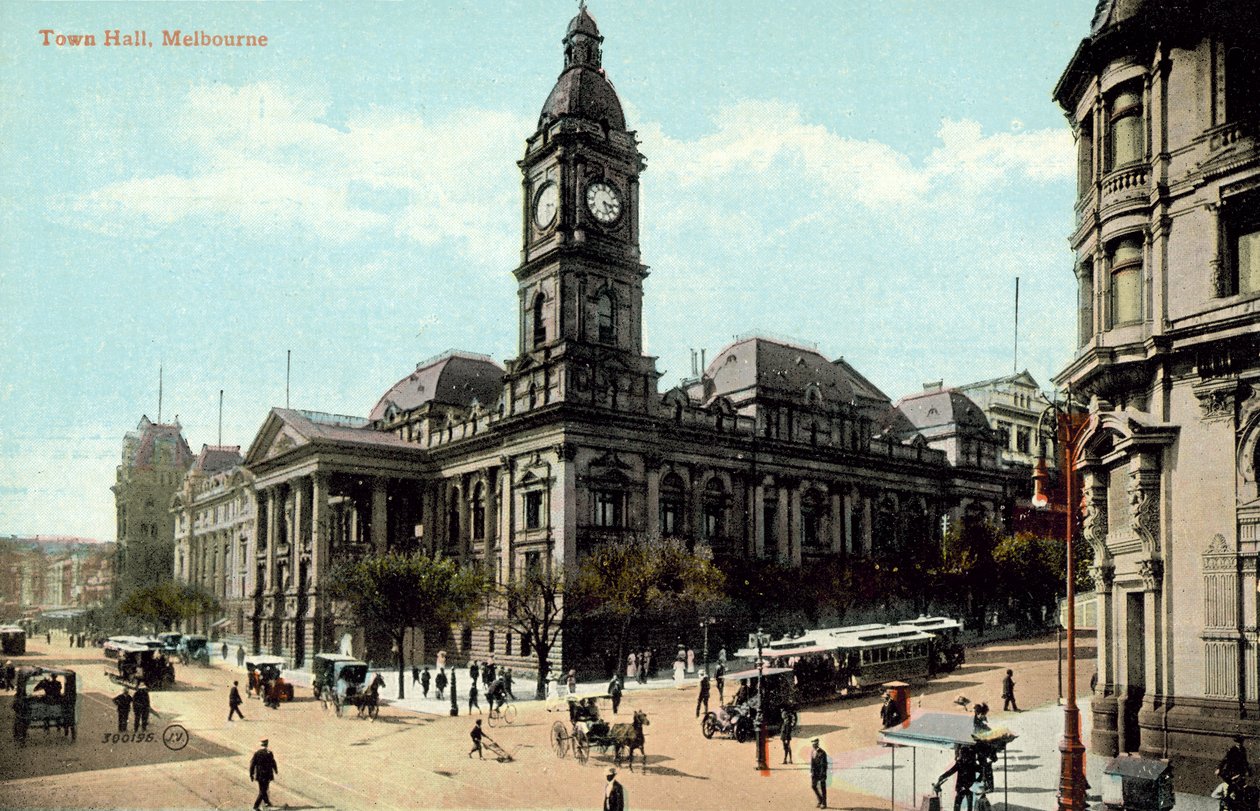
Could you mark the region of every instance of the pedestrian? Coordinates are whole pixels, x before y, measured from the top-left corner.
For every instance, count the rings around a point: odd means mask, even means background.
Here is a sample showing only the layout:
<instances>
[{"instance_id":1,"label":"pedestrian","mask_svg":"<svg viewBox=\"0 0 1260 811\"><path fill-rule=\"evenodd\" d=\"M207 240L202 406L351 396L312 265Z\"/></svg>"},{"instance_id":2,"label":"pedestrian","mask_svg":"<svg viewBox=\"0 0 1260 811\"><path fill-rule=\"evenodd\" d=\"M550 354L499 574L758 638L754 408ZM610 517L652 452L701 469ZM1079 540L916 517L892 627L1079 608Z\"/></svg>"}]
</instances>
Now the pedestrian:
<instances>
[{"instance_id":1,"label":"pedestrian","mask_svg":"<svg viewBox=\"0 0 1260 811\"><path fill-rule=\"evenodd\" d=\"M127 725L133 701L128 687L124 687L122 693L113 698L113 702L116 706L117 713L118 731L124 734L127 730Z\"/></svg>"},{"instance_id":2,"label":"pedestrian","mask_svg":"<svg viewBox=\"0 0 1260 811\"><path fill-rule=\"evenodd\" d=\"M718 660L719 664L724 666L727 660L727 655L726 651L724 647L721 647L718 653Z\"/></svg>"},{"instance_id":3,"label":"pedestrian","mask_svg":"<svg viewBox=\"0 0 1260 811\"><path fill-rule=\"evenodd\" d=\"M1002 697L1004 701L1003 711L1020 711L1017 705L1014 690L1013 671L1008 668L1002 683Z\"/></svg>"},{"instance_id":4,"label":"pedestrian","mask_svg":"<svg viewBox=\"0 0 1260 811\"><path fill-rule=\"evenodd\" d=\"M435 679L436 697L438 700L442 700L444 692L448 682L448 679L444 669L440 669Z\"/></svg>"},{"instance_id":5,"label":"pedestrian","mask_svg":"<svg viewBox=\"0 0 1260 811\"><path fill-rule=\"evenodd\" d=\"M421 688L423 697L427 699L431 680L431 675L428 667L426 665L422 671L420 677Z\"/></svg>"},{"instance_id":6,"label":"pedestrian","mask_svg":"<svg viewBox=\"0 0 1260 811\"><path fill-rule=\"evenodd\" d=\"M245 657L245 653L242 646L238 644L238 648L236 654L236 659L238 667L242 667L244 665Z\"/></svg>"},{"instance_id":7,"label":"pedestrian","mask_svg":"<svg viewBox=\"0 0 1260 811\"><path fill-rule=\"evenodd\" d=\"M503 675L504 681L504 686L508 696L513 700L517 700L512 689L513 685L513 674L511 668L506 668Z\"/></svg>"},{"instance_id":8,"label":"pedestrian","mask_svg":"<svg viewBox=\"0 0 1260 811\"><path fill-rule=\"evenodd\" d=\"M470 715L474 708L481 714L478 698L478 684L476 680L470 681L468 699L468 712Z\"/></svg>"},{"instance_id":9,"label":"pedestrian","mask_svg":"<svg viewBox=\"0 0 1260 811\"><path fill-rule=\"evenodd\" d=\"M229 653L229 648L228 643L224 642L221 648L221 657L226 663Z\"/></svg>"},{"instance_id":10,"label":"pedestrian","mask_svg":"<svg viewBox=\"0 0 1260 811\"><path fill-rule=\"evenodd\" d=\"M470 732L473 745L468 754L469 759L475 751L480 759L484 759L482 744L482 740L484 736L482 728L482 722L479 718Z\"/></svg>"},{"instance_id":11,"label":"pedestrian","mask_svg":"<svg viewBox=\"0 0 1260 811\"><path fill-rule=\"evenodd\" d=\"M616 767L610 767L606 774L607 784L603 804L603 811L625 811L625 792L620 782L616 780L617 771Z\"/></svg>"},{"instance_id":12,"label":"pedestrian","mask_svg":"<svg viewBox=\"0 0 1260 811\"><path fill-rule=\"evenodd\" d=\"M680 648L676 656L673 666L673 680L680 683L685 679L685 652Z\"/></svg>"},{"instance_id":13,"label":"pedestrian","mask_svg":"<svg viewBox=\"0 0 1260 811\"><path fill-rule=\"evenodd\" d=\"M413 665L412 670L412 684L414 685L420 681L420 671L419 667Z\"/></svg>"},{"instance_id":14,"label":"pedestrian","mask_svg":"<svg viewBox=\"0 0 1260 811\"><path fill-rule=\"evenodd\" d=\"M494 662L491 661L482 666L482 679L484 687L488 689L491 684L495 681L497 668Z\"/></svg>"},{"instance_id":15,"label":"pedestrian","mask_svg":"<svg viewBox=\"0 0 1260 811\"><path fill-rule=\"evenodd\" d=\"M627 676L632 679L637 680L638 676L637 670L638 666L638 658L636 652L630 652L627 657Z\"/></svg>"},{"instance_id":16,"label":"pedestrian","mask_svg":"<svg viewBox=\"0 0 1260 811\"><path fill-rule=\"evenodd\" d=\"M695 713L696 717L700 717L701 713L701 706L703 706L705 713L709 713L710 679L708 673L704 672L701 677L699 684L699 690Z\"/></svg>"},{"instance_id":17,"label":"pedestrian","mask_svg":"<svg viewBox=\"0 0 1260 811\"><path fill-rule=\"evenodd\" d=\"M576 695L576 671L572 669L568 672L567 679L567 687L569 695Z\"/></svg>"},{"instance_id":18,"label":"pedestrian","mask_svg":"<svg viewBox=\"0 0 1260 811\"><path fill-rule=\"evenodd\" d=\"M966 798L968 811L972 811L973 805L972 785L976 780L976 764L974 754L971 747L955 745L955 760L952 766L944 773L938 779L933 785L934 791L939 793L941 786L946 778L952 774L956 774L954 811L959 811L962 801Z\"/></svg>"},{"instance_id":19,"label":"pedestrian","mask_svg":"<svg viewBox=\"0 0 1260 811\"><path fill-rule=\"evenodd\" d=\"M469 675L471 682L475 685L478 680L479 672L478 662L475 660L470 664L469 671Z\"/></svg>"},{"instance_id":20,"label":"pedestrian","mask_svg":"<svg viewBox=\"0 0 1260 811\"><path fill-rule=\"evenodd\" d=\"M1229 748L1216 769L1216 773L1224 783L1231 785L1235 782L1251 775L1252 771L1250 766L1245 748L1245 739L1241 736L1235 736L1233 745Z\"/></svg>"},{"instance_id":21,"label":"pedestrian","mask_svg":"<svg viewBox=\"0 0 1260 811\"><path fill-rule=\"evenodd\" d=\"M715 677L714 681L719 697L719 705L724 704L725 663L720 660L715 670Z\"/></svg>"},{"instance_id":22,"label":"pedestrian","mask_svg":"<svg viewBox=\"0 0 1260 811\"><path fill-rule=\"evenodd\" d=\"M880 711L881 723L882 728L887 729L901 723L903 719L900 707L893 701L890 693L885 692L883 696L883 704Z\"/></svg>"},{"instance_id":23,"label":"pedestrian","mask_svg":"<svg viewBox=\"0 0 1260 811\"><path fill-rule=\"evenodd\" d=\"M783 748L783 764L789 764L793 763L791 744L796 724L796 714L790 706L784 706L781 711L781 731L780 735Z\"/></svg>"},{"instance_id":24,"label":"pedestrian","mask_svg":"<svg viewBox=\"0 0 1260 811\"><path fill-rule=\"evenodd\" d=\"M147 731L151 705L149 691L142 682L136 689L132 699L133 721L133 732Z\"/></svg>"},{"instance_id":25,"label":"pedestrian","mask_svg":"<svg viewBox=\"0 0 1260 811\"><path fill-rule=\"evenodd\" d=\"M694 649L688 647L686 650L686 669L687 675L691 675L696 672L695 657Z\"/></svg>"},{"instance_id":26,"label":"pedestrian","mask_svg":"<svg viewBox=\"0 0 1260 811\"><path fill-rule=\"evenodd\" d=\"M274 755L269 748L269 739L261 739L260 747L254 754L250 762L249 770L251 781L256 781L259 785L258 795L252 808L257 809L264 803L269 807L273 806L269 797L269 786L278 773L278 767Z\"/></svg>"},{"instance_id":27,"label":"pedestrian","mask_svg":"<svg viewBox=\"0 0 1260 811\"><path fill-rule=\"evenodd\" d=\"M51 632L50 630L46 632L46 643L51 646Z\"/></svg>"},{"instance_id":28,"label":"pedestrian","mask_svg":"<svg viewBox=\"0 0 1260 811\"><path fill-rule=\"evenodd\" d=\"M811 741L813 748L810 764L811 778L811 786L817 799L817 808L827 808L827 780L829 764L827 753L821 747L819 738L815 737Z\"/></svg>"},{"instance_id":29,"label":"pedestrian","mask_svg":"<svg viewBox=\"0 0 1260 811\"><path fill-rule=\"evenodd\" d=\"M618 713L623 691L620 675L614 674L609 683L607 690L611 700L612 708L614 716Z\"/></svg>"},{"instance_id":30,"label":"pedestrian","mask_svg":"<svg viewBox=\"0 0 1260 811\"><path fill-rule=\"evenodd\" d=\"M238 687L238 682L234 681L229 694L229 712L228 721L231 722L234 715L239 716L241 720L245 720L243 714L240 709L242 703L242 699Z\"/></svg>"}]
</instances>

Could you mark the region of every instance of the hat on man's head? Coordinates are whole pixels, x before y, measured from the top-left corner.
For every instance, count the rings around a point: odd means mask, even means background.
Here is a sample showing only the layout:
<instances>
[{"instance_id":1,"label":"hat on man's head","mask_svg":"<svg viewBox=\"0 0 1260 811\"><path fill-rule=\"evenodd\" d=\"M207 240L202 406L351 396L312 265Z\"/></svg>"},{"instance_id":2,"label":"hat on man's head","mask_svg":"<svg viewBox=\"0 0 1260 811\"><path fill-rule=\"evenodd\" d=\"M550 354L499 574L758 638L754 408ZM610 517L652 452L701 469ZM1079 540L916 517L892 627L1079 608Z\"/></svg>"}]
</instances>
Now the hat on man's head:
<instances>
[{"instance_id":1,"label":"hat on man's head","mask_svg":"<svg viewBox=\"0 0 1260 811\"><path fill-rule=\"evenodd\" d=\"M614 767L609 767L606 772L607 776L615 776L617 773L617 769Z\"/></svg>"},{"instance_id":2,"label":"hat on man's head","mask_svg":"<svg viewBox=\"0 0 1260 811\"><path fill-rule=\"evenodd\" d=\"M819 744L820 742L820 738L818 737L815 737L811 738L811 743L815 744Z\"/></svg>"},{"instance_id":3,"label":"hat on man's head","mask_svg":"<svg viewBox=\"0 0 1260 811\"><path fill-rule=\"evenodd\" d=\"M269 744L269 740L264 738L260 740L261 745L266 746Z\"/></svg>"}]
</instances>

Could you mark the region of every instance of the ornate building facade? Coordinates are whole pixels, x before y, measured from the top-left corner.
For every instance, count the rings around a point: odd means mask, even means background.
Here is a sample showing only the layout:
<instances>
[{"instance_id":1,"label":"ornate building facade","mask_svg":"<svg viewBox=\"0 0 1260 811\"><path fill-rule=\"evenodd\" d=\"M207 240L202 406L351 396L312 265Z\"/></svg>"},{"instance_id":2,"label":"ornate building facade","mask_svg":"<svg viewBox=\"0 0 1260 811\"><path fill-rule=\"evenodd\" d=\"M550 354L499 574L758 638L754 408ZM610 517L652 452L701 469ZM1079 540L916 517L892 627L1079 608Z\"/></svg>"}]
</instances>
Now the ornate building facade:
<instances>
[{"instance_id":1,"label":"ornate building facade","mask_svg":"<svg viewBox=\"0 0 1260 811\"><path fill-rule=\"evenodd\" d=\"M648 272L639 251L639 185L645 162L602 65L602 35L583 7L564 36L564 68L545 103L522 160L522 259L514 274L518 290L519 353L502 366L487 356L455 351L425 362L389 389L366 418L273 409L245 456L259 499L257 542L251 551L255 646L303 661L352 637L356 653L387 658L327 601L321 582L335 563L376 549L424 549L482 563L500 583L529 567L572 563L605 539L636 535L679 537L712 555L802 564L821 558L896 554L908 544L939 542L943 516L1000 515L1013 485L999 464L995 436L980 417L957 432L944 425L958 413L979 414L953 403L929 437L879 389L843 360L828 360L809 345L749 336L723 349L698 376L662 393L654 358L643 354L643 291ZM535 661L489 609L481 622L434 643L457 655L497 660L528 671ZM567 638L552 659L581 670L588 663Z\"/></svg>"},{"instance_id":2,"label":"ornate building facade","mask_svg":"<svg viewBox=\"0 0 1260 811\"><path fill-rule=\"evenodd\" d=\"M173 566L174 518L170 510L170 504L194 458L177 421L171 424L155 423L143 416L136 430L125 435L115 483L112 487L116 502L117 542L115 568L115 596L120 597L136 588L153 584L170 577Z\"/></svg>"},{"instance_id":3,"label":"ornate building facade","mask_svg":"<svg viewBox=\"0 0 1260 811\"><path fill-rule=\"evenodd\" d=\"M203 446L170 506L174 516L174 574L177 579L197 585L218 601L221 610L216 614L196 617L185 624L185 632L204 634L238 644L247 644L251 637L252 626L246 616L253 611L251 598L253 567L250 554L254 544L256 510L252 475L243 465L239 446Z\"/></svg>"},{"instance_id":4,"label":"ornate building facade","mask_svg":"<svg viewBox=\"0 0 1260 811\"><path fill-rule=\"evenodd\" d=\"M1254 3L1217 0L1192 4L1134 0L1102 0L1091 29L1061 78L1054 94L1073 123L1079 147L1079 197L1074 235L1079 303L1080 349L1056 381L1090 400L1090 423L1081 442L1086 537L1095 551L1099 621L1098 687L1093 703L1092 750L1104 756L1127 750L1176 760L1179 786L1207 787L1212 767L1234 734L1260 735L1260 672L1257 668L1257 554L1260 549L1260 339L1260 29Z\"/></svg>"}]
</instances>

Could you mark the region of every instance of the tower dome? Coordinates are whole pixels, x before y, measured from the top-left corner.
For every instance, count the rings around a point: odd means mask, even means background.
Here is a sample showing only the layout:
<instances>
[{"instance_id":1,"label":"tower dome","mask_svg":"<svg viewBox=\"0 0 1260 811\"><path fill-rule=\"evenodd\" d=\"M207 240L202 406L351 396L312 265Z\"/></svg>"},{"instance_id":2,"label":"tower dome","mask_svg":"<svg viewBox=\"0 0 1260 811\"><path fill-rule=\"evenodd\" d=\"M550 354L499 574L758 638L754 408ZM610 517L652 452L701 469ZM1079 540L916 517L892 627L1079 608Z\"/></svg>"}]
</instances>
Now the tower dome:
<instances>
[{"instance_id":1,"label":"tower dome","mask_svg":"<svg viewBox=\"0 0 1260 811\"><path fill-rule=\"evenodd\" d=\"M565 67L548 97L540 114L539 127L545 127L553 121L564 118L581 118L613 130L625 131L626 127L624 114L615 90L603 72L601 45L603 41L594 19L584 5L568 25L564 39Z\"/></svg>"}]
</instances>

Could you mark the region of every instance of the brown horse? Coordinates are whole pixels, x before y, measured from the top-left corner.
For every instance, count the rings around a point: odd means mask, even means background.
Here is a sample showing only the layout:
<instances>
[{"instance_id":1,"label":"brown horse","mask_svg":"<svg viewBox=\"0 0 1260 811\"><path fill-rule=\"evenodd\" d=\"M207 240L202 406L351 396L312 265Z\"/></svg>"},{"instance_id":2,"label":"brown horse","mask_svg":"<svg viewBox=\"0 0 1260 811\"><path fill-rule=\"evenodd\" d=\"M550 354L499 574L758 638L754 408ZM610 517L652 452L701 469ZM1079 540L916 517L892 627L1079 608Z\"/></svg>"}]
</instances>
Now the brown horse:
<instances>
[{"instance_id":1,"label":"brown horse","mask_svg":"<svg viewBox=\"0 0 1260 811\"><path fill-rule=\"evenodd\" d=\"M630 772L633 772L633 754L636 749L640 751L643 757L643 767L646 771L645 737L643 727L650 724L645 711L635 710L632 724L619 723L612 726L608 737L614 748L614 762L619 765L623 748L628 749L627 755Z\"/></svg>"}]
</instances>

